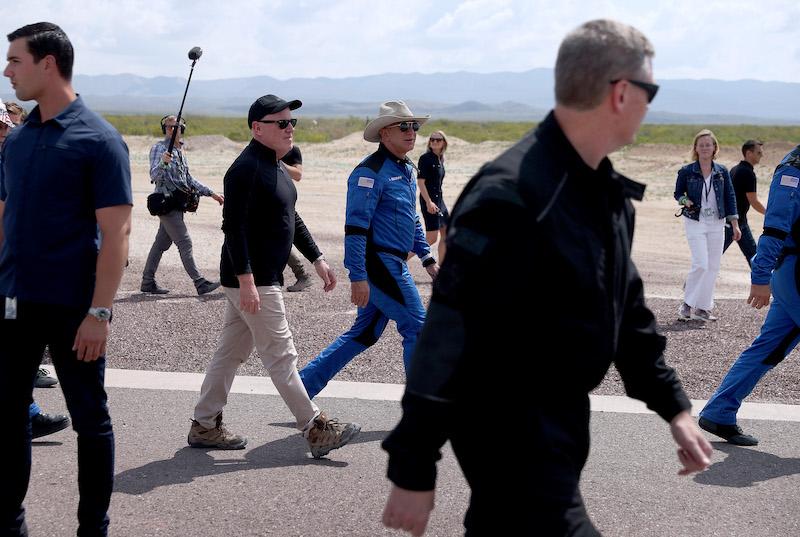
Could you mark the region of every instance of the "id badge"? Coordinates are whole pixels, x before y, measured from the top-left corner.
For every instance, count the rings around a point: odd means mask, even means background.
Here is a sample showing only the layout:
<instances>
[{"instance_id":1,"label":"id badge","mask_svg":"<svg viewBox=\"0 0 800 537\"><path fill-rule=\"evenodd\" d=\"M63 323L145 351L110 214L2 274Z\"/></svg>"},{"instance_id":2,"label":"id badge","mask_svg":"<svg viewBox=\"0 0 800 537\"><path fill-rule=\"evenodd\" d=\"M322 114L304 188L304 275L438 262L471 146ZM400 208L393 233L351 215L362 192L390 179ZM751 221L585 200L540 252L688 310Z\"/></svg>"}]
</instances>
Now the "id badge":
<instances>
[{"instance_id":1,"label":"id badge","mask_svg":"<svg viewBox=\"0 0 800 537\"><path fill-rule=\"evenodd\" d=\"M14 297L6 297L5 302L5 308L4 319L17 319L17 299Z\"/></svg>"},{"instance_id":2,"label":"id badge","mask_svg":"<svg viewBox=\"0 0 800 537\"><path fill-rule=\"evenodd\" d=\"M714 209L712 208L703 208L703 216L707 218L712 218L714 215Z\"/></svg>"}]
</instances>

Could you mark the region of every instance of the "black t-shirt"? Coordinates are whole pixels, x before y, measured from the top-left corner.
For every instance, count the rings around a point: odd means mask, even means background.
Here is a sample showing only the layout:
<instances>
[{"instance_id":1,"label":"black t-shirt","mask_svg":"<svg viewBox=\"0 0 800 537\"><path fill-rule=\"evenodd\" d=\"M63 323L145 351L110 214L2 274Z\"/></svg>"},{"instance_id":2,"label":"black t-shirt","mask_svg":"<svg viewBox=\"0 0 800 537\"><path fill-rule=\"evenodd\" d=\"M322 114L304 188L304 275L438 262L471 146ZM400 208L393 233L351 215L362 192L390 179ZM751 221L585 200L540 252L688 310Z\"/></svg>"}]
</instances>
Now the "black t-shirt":
<instances>
[{"instance_id":1,"label":"black t-shirt","mask_svg":"<svg viewBox=\"0 0 800 537\"><path fill-rule=\"evenodd\" d=\"M429 151L420 156L418 163L418 178L424 179L426 188L431 199L435 204L442 199L442 185L445 174L445 170L444 166L435 153Z\"/></svg>"},{"instance_id":2,"label":"black t-shirt","mask_svg":"<svg viewBox=\"0 0 800 537\"><path fill-rule=\"evenodd\" d=\"M302 164L302 157L301 152L297 146L293 145L292 149L285 155L279 160L290 166L293 166L298 164Z\"/></svg>"},{"instance_id":3,"label":"black t-shirt","mask_svg":"<svg viewBox=\"0 0 800 537\"><path fill-rule=\"evenodd\" d=\"M742 161L730 170L730 174L735 194L738 214L740 224L746 222L746 215L750 207L746 194L750 192L755 193L757 188L757 181L753 167L748 161Z\"/></svg>"}]
</instances>

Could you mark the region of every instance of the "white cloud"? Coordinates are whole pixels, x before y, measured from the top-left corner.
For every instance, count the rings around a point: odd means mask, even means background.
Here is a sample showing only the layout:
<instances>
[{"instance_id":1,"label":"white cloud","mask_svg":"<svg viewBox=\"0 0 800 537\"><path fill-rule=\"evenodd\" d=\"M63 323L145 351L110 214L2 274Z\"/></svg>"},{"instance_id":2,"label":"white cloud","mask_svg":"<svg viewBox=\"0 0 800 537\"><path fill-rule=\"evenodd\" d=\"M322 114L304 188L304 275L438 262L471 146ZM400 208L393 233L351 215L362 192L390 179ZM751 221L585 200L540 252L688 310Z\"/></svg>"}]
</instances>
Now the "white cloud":
<instances>
[{"instance_id":1,"label":"white cloud","mask_svg":"<svg viewBox=\"0 0 800 537\"><path fill-rule=\"evenodd\" d=\"M192 46L201 46L205 52L195 71L195 78L210 79L267 75L279 78L324 76L337 77L408 71L423 72L466 70L484 72L551 67L561 38L582 21L607 16L633 24L645 32L656 45L656 78L749 78L800 82L800 49L796 35L800 4L795 0L704 0L662 0L647 2L632 0L412 0L397 2L386 0L230 0L224 3L199 0L193 2L128 0L108 1L4 0L0 5L3 34L33 21L47 20L61 24L76 46L76 73L91 74L133 73L145 76L187 76L189 63L186 53Z\"/></svg>"}]
</instances>

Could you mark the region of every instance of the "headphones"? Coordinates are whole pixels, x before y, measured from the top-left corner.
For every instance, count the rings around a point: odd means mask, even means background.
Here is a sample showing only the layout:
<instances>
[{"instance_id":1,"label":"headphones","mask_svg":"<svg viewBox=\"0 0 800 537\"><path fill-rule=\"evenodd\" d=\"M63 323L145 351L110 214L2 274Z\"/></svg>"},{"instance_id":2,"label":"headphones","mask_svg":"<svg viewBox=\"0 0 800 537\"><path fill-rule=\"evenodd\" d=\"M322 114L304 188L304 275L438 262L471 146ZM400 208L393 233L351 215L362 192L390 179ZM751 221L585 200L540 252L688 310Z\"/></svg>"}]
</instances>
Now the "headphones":
<instances>
[{"instance_id":1,"label":"headphones","mask_svg":"<svg viewBox=\"0 0 800 537\"><path fill-rule=\"evenodd\" d=\"M171 117L175 117L171 113L161 118L160 123L162 133L166 135L167 131L166 120ZM180 123L180 128L181 134L184 134L186 129L186 123L185 119L181 116Z\"/></svg>"}]
</instances>

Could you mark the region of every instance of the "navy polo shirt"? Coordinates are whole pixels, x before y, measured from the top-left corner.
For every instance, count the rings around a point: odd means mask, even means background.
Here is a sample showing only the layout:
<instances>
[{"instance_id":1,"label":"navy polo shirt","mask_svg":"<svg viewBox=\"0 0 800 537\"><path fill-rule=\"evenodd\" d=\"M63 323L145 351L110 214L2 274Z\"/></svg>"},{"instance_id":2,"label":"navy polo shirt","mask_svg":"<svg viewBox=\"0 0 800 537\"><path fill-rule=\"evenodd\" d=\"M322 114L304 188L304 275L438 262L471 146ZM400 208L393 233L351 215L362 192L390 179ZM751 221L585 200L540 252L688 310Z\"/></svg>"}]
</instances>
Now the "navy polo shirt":
<instances>
[{"instance_id":1,"label":"navy polo shirt","mask_svg":"<svg viewBox=\"0 0 800 537\"><path fill-rule=\"evenodd\" d=\"M128 149L118 132L105 120L85 106L80 96L54 118L42 123L38 105L22 126L11 130L3 146L0 168L0 198L5 204L3 219L4 240L0 252L0 294L31 302L89 308L94 291L96 264L100 235L95 215L95 209L132 204L131 177Z\"/></svg>"}]
</instances>

